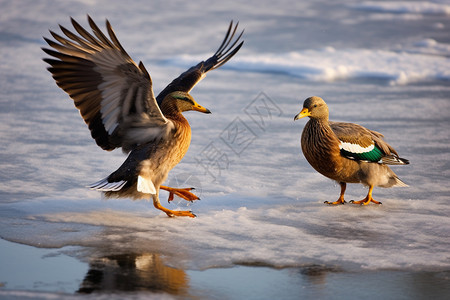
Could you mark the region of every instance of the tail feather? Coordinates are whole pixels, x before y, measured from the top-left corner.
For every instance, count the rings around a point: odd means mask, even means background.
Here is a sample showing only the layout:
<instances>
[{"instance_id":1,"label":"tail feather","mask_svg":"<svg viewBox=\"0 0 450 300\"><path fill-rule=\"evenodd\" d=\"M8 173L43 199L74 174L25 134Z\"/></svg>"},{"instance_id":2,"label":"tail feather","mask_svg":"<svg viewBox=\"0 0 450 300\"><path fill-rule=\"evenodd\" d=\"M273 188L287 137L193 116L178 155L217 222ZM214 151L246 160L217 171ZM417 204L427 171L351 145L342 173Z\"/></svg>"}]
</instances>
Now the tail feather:
<instances>
[{"instance_id":1,"label":"tail feather","mask_svg":"<svg viewBox=\"0 0 450 300\"><path fill-rule=\"evenodd\" d=\"M392 165L405 165L409 164L409 160L393 155L388 155L381 158L383 164Z\"/></svg>"},{"instance_id":2,"label":"tail feather","mask_svg":"<svg viewBox=\"0 0 450 300\"><path fill-rule=\"evenodd\" d=\"M123 180L116 182L109 182L108 177L87 186L87 187L91 189L100 191L104 192L108 192L112 191L112 192L121 190L123 187L127 182L128 181Z\"/></svg>"},{"instance_id":3,"label":"tail feather","mask_svg":"<svg viewBox=\"0 0 450 300\"><path fill-rule=\"evenodd\" d=\"M401 180L396 176L394 177L395 183L391 186L396 187L408 187L408 185Z\"/></svg>"}]
</instances>

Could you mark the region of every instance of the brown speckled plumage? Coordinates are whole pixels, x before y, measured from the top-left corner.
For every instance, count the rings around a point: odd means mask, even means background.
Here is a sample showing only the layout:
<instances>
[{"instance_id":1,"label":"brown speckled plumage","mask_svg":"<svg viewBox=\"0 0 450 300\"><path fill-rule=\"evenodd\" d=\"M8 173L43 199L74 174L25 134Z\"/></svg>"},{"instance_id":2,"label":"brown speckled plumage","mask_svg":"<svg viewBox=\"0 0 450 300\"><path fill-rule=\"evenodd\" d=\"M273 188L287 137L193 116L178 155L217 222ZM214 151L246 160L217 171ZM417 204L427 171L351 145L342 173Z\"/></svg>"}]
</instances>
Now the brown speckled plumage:
<instances>
[{"instance_id":1,"label":"brown speckled plumage","mask_svg":"<svg viewBox=\"0 0 450 300\"><path fill-rule=\"evenodd\" d=\"M407 160L399 157L395 150L383 140L383 135L377 132L369 130L357 124L337 122L332 122L328 120L329 113L327 104L320 97L310 97L304 101L303 108L301 112L295 116L294 120L306 117L310 118L303 130L301 138L301 146L303 154L312 167L321 174L339 183L341 187L341 193L339 199L334 202L325 202L332 204L338 204L345 203L344 196L347 183L360 183L369 186L369 193L365 199L353 203L366 204L371 202L380 203L372 199L372 191L375 186L385 187L400 186L406 186L386 164L409 164Z\"/></svg>"},{"instance_id":2,"label":"brown speckled plumage","mask_svg":"<svg viewBox=\"0 0 450 300\"><path fill-rule=\"evenodd\" d=\"M189 123L180 112L173 109L169 109L169 106L162 106L162 111L168 119L173 122L174 127L169 134L166 139L161 139L152 143L146 144L136 148L118 170L113 173L108 177L108 181L115 182L126 179L127 183L123 188L117 191L104 191L105 197L117 198L148 199L149 195L138 191L137 188L137 179L138 175L144 172L146 167L150 167L153 174L152 181L155 186L160 186L166 179L169 171L179 163L187 152L191 139L191 129ZM175 102L168 97L167 102Z\"/></svg>"},{"instance_id":3,"label":"brown speckled plumage","mask_svg":"<svg viewBox=\"0 0 450 300\"><path fill-rule=\"evenodd\" d=\"M168 187L160 185L165 181L170 170L179 163L189 148L191 137L191 128L181 112L192 110L210 114L210 111L196 103L189 92L209 71L217 68L224 64L239 51L243 43L239 41L243 33L235 36L238 25L231 22L223 42L214 55L190 68L175 79L156 97L153 92L151 77L142 63L136 64L127 53L118 40L109 22L105 21L109 38L104 34L88 15L88 21L92 34L71 18L76 34L60 26L65 37L49 31L56 41L45 38L46 42L54 49L42 49L53 58L43 59L50 65L49 69L58 86L68 93L90 130L92 136L99 147L109 151L120 147L128 156L124 163L114 172L104 179L91 185L91 188L101 191L108 197L151 198L155 207L163 211L169 216L196 216L189 211L173 211L161 206L159 196L159 188L169 191L169 202L175 194L189 201L199 199L188 190Z\"/></svg>"}]
</instances>

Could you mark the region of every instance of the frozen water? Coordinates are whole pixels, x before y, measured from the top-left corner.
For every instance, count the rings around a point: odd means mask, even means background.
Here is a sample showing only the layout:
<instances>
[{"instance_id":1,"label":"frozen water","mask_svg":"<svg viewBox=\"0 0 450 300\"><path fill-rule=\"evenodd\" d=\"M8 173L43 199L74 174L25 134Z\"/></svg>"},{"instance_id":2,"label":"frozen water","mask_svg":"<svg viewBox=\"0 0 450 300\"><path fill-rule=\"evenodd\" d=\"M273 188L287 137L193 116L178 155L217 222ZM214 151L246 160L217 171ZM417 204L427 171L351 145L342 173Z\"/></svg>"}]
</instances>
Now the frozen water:
<instances>
[{"instance_id":1,"label":"frozen water","mask_svg":"<svg viewBox=\"0 0 450 300\"><path fill-rule=\"evenodd\" d=\"M367 270L432 271L448 270L450 266L450 216L448 183L450 176L450 68L449 3L442 1L332 1L283 1L273 2L248 1L244 3L197 1L156 1L150 6L147 2L93 1L37 2L0 0L2 11L9 12L0 16L0 125L0 238L41 248L54 248L51 253L68 255L86 263L116 255L152 253L160 255L166 265L195 273L214 268L251 265L285 268L319 265L329 269L363 271ZM84 23L87 12L101 25L105 17L110 20L122 44L136 61L142 60L151 74L156 93L193 63L205 58L219 45L230 19L238 20L245 31L243 48L226 66L209 74L192 92L197 101L212 111L212 115L186 113L193 132L192 144L186 157L170 174L169 183L194 185L202 200L189 206L199 217L170 219L156 210L147 201L102 200L100 194L84 187L103 178L118 167L125 158L121 151L105 152L96 146L68 96L57 88L41 59L45 55L40 48L46 46L40 36L49 36L47 29L58 30L57 23L70 28L69 15ZM354 122L384 133L386 138L411 165L392 167L409 188L375 189L374 198L384 202L382 206L357 207L348 205L336 207L325 206L322 201L338 199L339 186L312 170L300 152L300 135L305 121L292 122L304 99L313 95L322 96L329 103L331 120ZM346 200L363 198L367 190L359 185L349 185ZM187 206L182 202L174 202L167 207ZM239 128L244 135L232 135Z\"/></svg>"},{"instance_id":2,"label":"frozen water","mask_svg":"<svg viewBox=\"0 0 450 300\"><path fill-rule=\"evenodd\" d=\"M0 264L3 270L8 270L8 278L2 273L2 283L7 285L8 289L15 289L45 291L53 290L60 292L72 292L77 290L81 282L80 280L87 271L87 267L79 263L76 259L69 256L63 255L54 250L38 249L24 245L17 246L4 240L0 239L0 245L1 251ZM63 251L70 251L69 246ZM32 277L36 281L29 281ZM65 271L70 268L70 272ZM3 282L7 278L7 283ZM20 260L16 259L20 256Z\"/></svg>"},{"instance_id":3,"label":"frozen water","mask_svg":"<svg viewBox=\"0 0 450 300\"><path fill-rule=\"evenodd\" d=\"M91 256L98 257L120 253L148 251L167 255L174 266L192 269L205 269L211 267L227 267L237 264L260 264L279 268L298 267L314 263L324 263L348 268L387 269L437 269L448 266L448 242L445 238L449 224L448 213L443 203L429 204L423 201L387 199L382 207L363 208L347 206L337 207L324 207L322 203L312 199L308 202L283 199L284 204L270 204L266 201L259 207L258 198L239 197L242 207L233 200L237 195L216 198L215 202L236 203L220 210L215 210L212 203L205 208L199 204L192 207L199 216L196 220L170 219L151 210L145 202L136 203L132 211L123 204L110 201L104 205L85 205L79 210L80 202L65 201L68 211L45 213L38 213L53 203L49 200L32 206L31 211L15 203L14 209L20 209L22 213L16 216L8 210L8 216L2 216L2 236L9 240L49 248L59 248L69 245L93 247ZM104 245L110 245L105 250Z\"/></svg>"},{"instance_id":4,"label":"frozen water","mask_svg":"<svg viewBox=\"0 0 450 300\"><path fill-rule=\"evenodd\" d=\"M379 79L387 81L392 84L404 84L434 80L450 80L450 74L447 63L450 44L441 44L431 39L419 41L413 45L416 47L399 52L390 50L346 49L337 50L331 46L323 49L305 50L300 52L252 54L247 56L243 55L230 62L227 67L235 70L274 73L282 73L310 80L324 82L347 79ZM193 58L187 54L174 61L176 65L185 65L194 63L206 55ZM407 53L403 51L424 52L426 54L416 53ZM442 55L429 56L434 53Z\"/></svg>"},{"instance_id":5,"label":"frozen water","mask_svg":"<svg viewBox=\"0 0 450 300\"><path fill-rule=\"evenodd\" d=\"M354 4L353 7L364 10L380 12L385 13L398 13L402 14L406 13L423 14L433 14L450 15L450 5L444 1L392 1L386 2L364 1L358 4Z\"/></svg>"}]
</instances>

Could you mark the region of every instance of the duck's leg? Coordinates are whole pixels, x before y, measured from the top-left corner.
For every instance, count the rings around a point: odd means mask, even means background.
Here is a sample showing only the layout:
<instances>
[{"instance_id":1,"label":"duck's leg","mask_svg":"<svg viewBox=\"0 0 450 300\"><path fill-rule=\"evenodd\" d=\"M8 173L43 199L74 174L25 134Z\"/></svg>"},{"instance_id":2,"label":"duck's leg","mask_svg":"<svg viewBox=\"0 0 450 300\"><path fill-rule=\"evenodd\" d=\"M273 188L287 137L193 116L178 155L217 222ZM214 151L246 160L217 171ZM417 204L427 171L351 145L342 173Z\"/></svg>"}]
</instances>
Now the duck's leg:
<instances>
[{"instance_id":1,"label":"duck's leg","mask_svg":"<svg viewBox=\"0 0 450 300\"><path fill-rule=\"evenodd\" d=\"M175 188L164 186L160 186L160 188L169 192L169 195L168 202L172 201L174 199L174 195L176 195L185 200L192 202L195 200L200 200L200 198L194 194L189 191L196 189L194 188Z\"/></svg>"},{"instance_id":2,"label":"duck's leg","mask_svg":"<svg viewBox=\"0 0 450 300\"><path fill-rule=\"evenodd\" d=\"M373 193L374 186L370 186L369 189L367 196L363 199L359 201L350 201L350 203L356 204L367 205L371 202L375 203L376 204L381 204L383 203L374 200L372 196L372 191Z\"/></svg>"},{"instance_id":3,"label":"duck's leg","mask_svg":"<svg viewBox=\"0 0 450 300\"><path fill-rule=\"evenodd\" d=\"M346 183L344 182L339 182L341 189L340 195L337 201L333 202L326 201L324 202L325 204L336 205L340 204L344 204L347 202L344 199L344 195L346 188Z\"/></svg>"},{"instance_id":4,"label":"duck's leg","mask_svg":"<svg viewBox=\"0 0 450 300\"><path fill-rule=\"evenodd\" d=\"M190 211L178 211L170 210L162 206L159 199L159 191L158 189L157 194L153 195L152 196L154 207L166 213L169 217L180 216L186 216L194 218L197 216Z\"/></svg>"}]
</instances>

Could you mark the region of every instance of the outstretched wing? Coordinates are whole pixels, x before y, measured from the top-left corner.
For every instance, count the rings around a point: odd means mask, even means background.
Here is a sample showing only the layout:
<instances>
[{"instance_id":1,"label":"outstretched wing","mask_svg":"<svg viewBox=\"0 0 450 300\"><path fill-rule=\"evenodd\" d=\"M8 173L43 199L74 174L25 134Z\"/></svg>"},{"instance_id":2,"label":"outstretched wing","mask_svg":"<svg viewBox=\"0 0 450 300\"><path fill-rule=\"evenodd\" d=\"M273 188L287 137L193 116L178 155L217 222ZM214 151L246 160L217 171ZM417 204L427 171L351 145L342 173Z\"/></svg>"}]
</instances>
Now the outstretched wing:
<instances>
[{"instance_id":1,"label":"outstretched wing","mask_svg":"<svg viewBox=\"0 0 450 300\"><path fill-rule=\"evenodd\" d=\"M199 81L205 77L208 71L218 68L224 64L236 54L243 45L243 40L238 44L239 41L242 36L243 31L235 37L239 23L233 26L233 21L231 21L224 39L217 51L209 58L205 61L203 61L194 66L190 67L187 71L183 72L180 76L173 80L164 90L160 92L156 99L159 105L161 103L165 96L175 91L189 92Z\"/></svg>"},{"instance_id":2,"label":"outstretched wing","mask_svg":"<svg viewBox=\"0 0 450 300\"><path fill-rule=\"evenodd\" d=\"M53 57L43 59L50 65L48 69L52 74L58 86L70 95L84 120L89 127L92 136L102 149L112 150L121 146L126 153L136 145L147 142L166 134L172 123L164 117L160 110L153 93L151 78L142 63L136 64L120 44L108 20L105 21L109 39L99 28L88 15L88 21L93 33L87 31L72 18L72 24L78 35L60 26L65 37L49 31L57 42L44 38L53 49L42 48L48 54Z\"/></svg>"},{"instance_id":3,"label":"outstretched wing","mask_svg":"<svg viewBox=\"0 0 450 300\"><path fill-rule=\"evenodd\" d=\"M388 164L409 164L408 160L399 157L396 151L389 144L384 141L384 137L381 133L367 129L360 125L352 123L334 122L330 122L330 126L340 141L340 146L341 155L350 159Z\"/></svg>"}]
</instances>

